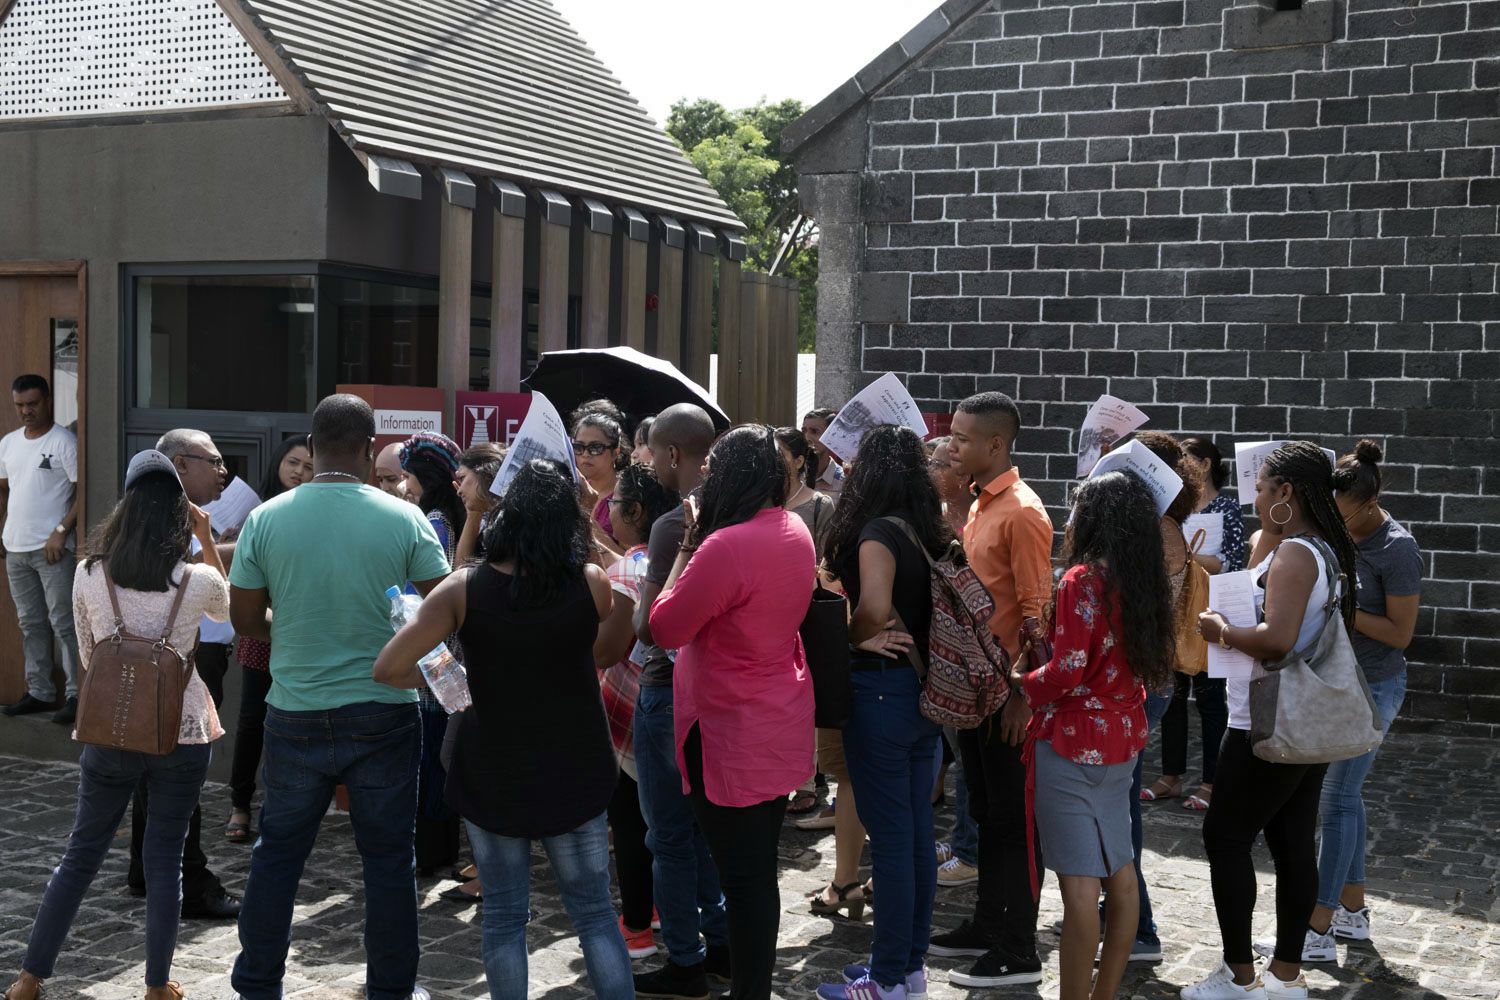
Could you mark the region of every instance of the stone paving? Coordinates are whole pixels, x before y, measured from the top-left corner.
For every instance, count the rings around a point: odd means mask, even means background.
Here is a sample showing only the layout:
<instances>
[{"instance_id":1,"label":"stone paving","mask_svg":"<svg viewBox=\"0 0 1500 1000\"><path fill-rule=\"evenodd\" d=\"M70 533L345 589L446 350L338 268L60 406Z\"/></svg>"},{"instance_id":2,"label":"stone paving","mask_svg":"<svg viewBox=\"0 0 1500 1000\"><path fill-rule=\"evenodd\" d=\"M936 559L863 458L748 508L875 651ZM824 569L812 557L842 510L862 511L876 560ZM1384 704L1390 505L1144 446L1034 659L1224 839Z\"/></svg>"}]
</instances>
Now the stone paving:
<instances>
[{"instance_id":1,"label":"stone paving","mask_svg":"<svg viewBox=\"0 0 1500 1000\"><path fill-rule=\"evenodd\" d=\"M1308 977L1315 997L1357 1000L1423 1000L1500 997L1500 782L1500 743L1399 734L1390 738L1367 791L1371 829L1370 889L1377 943L1340 947L1340 963L1315 967ZM1146 809L1146 868L1167 954L1164 964L1131 966L1120 996L1150 1000L1169 997L1216 966L1218 938L1199 834L1200 818L1171 801ZM18 966L42 887L71 827L77 768L0 756L0 973L8 978ZM325 823L299 901L286 996L353 1000L363 995L359 869L346 817L334 815ZM142 996L144 902L124 895L125 830L82 909L48 996L122 1000ZM869 926L812 917L802 899L831 875L832 837L788 829L781 844L783 910L776 995L801 998L869 948ZM449 882L422 880L422 980L437 999L486 997L479 954L478 912L436 899ZM580 951L539 852L532 900L537 913L529 931L531 996L559 1000L591 996ZM227 974L238 945L233 925L194 923L182 927L174 973L195 1000L231 998ZM228 844L216 835L228 803L226 788L212 783L205 791L205 844L214 867L234 890L244 883L250 849ZM1057 997L1056 936L1049 928L1061 913L1054 886L1043 897L1041 949L1048 976L1042 987L992 991L988 996ZM940 890L937 923L951 927L970 909L972 889ZM943 979L950 963L933 959L933 1000L967 995ZM1256 927L1270 928L1270 879L1264 876ZM1160 756L1154 746L1148 750L1148 776ZM1261 850L1257 866L1269 873L1269 857Z\"/></svg>"}]
</instances>

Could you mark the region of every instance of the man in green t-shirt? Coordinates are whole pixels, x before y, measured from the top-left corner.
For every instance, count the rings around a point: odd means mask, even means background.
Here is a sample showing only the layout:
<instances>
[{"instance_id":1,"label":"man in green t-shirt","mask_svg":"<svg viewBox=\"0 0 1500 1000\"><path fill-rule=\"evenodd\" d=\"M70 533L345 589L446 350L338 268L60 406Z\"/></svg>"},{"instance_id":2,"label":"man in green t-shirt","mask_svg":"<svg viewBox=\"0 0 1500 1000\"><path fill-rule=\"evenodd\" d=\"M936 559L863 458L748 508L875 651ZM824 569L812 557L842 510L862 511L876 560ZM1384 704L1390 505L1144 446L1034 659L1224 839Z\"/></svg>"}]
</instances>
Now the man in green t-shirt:
<instances>
[{"instance_id":1,"label":"man in green t-shirt","mask_svg":"<svg viewBox=\"0 0 1500 1000\"><path fill-rule=\"evenodd\" d=\"M232 974L233 988L246 1000L280 999L297 884L337 784L348 787L355 840L363 861L366 904L367 996L383 1000L427 997L415 983L419 954L413 844L421 741L416 692L379 685L372 678L373 662L391 635L386 588L409 580L425 595L450 571L443 550L418 508L368 486L374 454L375 415L364 401L349 394L326 397L314 412L310 445L316 473L311 481L256 508L241 530L231 573L231 619L238 634L270 641L272 683L265 725L265 801L239 922L241 949Z\"/></svg>"}]
</instances>

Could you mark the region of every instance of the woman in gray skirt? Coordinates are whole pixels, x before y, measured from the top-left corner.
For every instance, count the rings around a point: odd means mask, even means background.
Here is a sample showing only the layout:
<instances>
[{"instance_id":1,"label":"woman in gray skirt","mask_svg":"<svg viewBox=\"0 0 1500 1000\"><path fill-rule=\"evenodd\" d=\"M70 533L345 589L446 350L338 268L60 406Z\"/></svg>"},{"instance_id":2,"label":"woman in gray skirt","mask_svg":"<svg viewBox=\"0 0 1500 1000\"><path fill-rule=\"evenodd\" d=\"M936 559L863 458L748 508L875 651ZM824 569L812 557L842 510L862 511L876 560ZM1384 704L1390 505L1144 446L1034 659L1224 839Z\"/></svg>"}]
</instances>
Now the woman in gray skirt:
<instances>
[{"instance_id":1,"label":"woman in gray skirt","mask_svg":"<svg viewBox=\"0 0 1500 1000\"><path fill-rule=\"evenodd\" d=\"M1012 674L1034 710L1028 733L1028 812L1033 809L1046 867L1058 873L1064 902L1064 921L1060 954L1061 1000L1100 1000L1115 997L1135 938L1139 903L1130 822L1130 798L1134 761L1146 743L1145 689L1161 689L1174 667L1176 633L1155 500L1143 481L1129 473L1113 472L1088 481L1078 491L1063 550L1068 564L1052 608L1054 654L1040 670ZM1100 887L1109 895L1109 915L1097 981L1090 986L1098 937Z\"/></svg>"}]
</instances>

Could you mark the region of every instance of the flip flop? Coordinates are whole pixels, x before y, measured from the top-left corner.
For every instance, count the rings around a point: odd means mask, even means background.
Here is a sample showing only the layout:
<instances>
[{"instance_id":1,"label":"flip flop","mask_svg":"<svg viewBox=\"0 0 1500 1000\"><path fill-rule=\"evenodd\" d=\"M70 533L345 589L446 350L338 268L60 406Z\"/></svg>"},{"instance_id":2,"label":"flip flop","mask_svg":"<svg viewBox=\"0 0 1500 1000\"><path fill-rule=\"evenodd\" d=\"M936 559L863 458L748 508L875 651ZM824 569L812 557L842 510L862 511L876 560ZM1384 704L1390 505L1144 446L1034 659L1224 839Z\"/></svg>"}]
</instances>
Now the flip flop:
<instances>
[{"instance_id":1,"label":"flip flop","mask_svg":"<svg viewBox=\"0 0 1500 1000\"><path fill-rule=\"evenodd\" d=\"M249 822L237 822L231 821L225 824L224 836L227 841L240 844L247 843L251 840L252 832Z\"/></svg>"},{"instance_id":2,"label":"flip flop","mask_svg":"<svg viewBox=\"0 0 1500 1000\"><path fill-rule=\"evenodd\" d=\"M812 812L820 806L816 793L799 791L793 795L786 813L793 815L801 815Z\"/></svg>"}]
</instances>

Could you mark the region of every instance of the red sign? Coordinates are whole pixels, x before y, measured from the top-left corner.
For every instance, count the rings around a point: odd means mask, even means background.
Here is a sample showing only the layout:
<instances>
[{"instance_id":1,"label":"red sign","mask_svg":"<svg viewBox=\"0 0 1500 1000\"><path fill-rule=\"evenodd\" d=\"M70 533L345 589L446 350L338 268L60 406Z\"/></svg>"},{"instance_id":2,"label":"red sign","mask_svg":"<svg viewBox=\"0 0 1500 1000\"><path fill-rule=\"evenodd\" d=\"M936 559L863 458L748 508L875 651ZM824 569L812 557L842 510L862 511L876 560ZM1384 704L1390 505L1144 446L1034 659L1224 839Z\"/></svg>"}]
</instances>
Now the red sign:
<instances>
[{"instance_id":1,"label":"red sign","mask_svg":"<svg viewBox=\"0 0 1500 1000\"><path fill-rule=\"evenodd\" d=\"M336 392L354 394L365 400L376 413L376 452L392 443L404 441L418 431L443 433L444 393L437 388L361 384L336 386Z\"/></svg>"},{"instance_id":2,"label":"red sign","mask_svg":"<svg viewBox=\"0 0 1500 1000\"><path fill-rule=\"evenodd\" d=\"M928 431L928 438L942 437L950 435L953 417L951 413L932 413L924 412L922 415Z\"/></svg>"},{"instance_id":3,"label":"red sign","mask_svg":"<svg viewBox=\"0 0 1500 1000\"><path fill-rule=\"evenodd\" d=\"M461 391L455 393L455 413L456 440L462 450L484 443L495 443L509 448L529 410L531 397L528 393L504 393Z\"/></svg>"}]
</instances>

